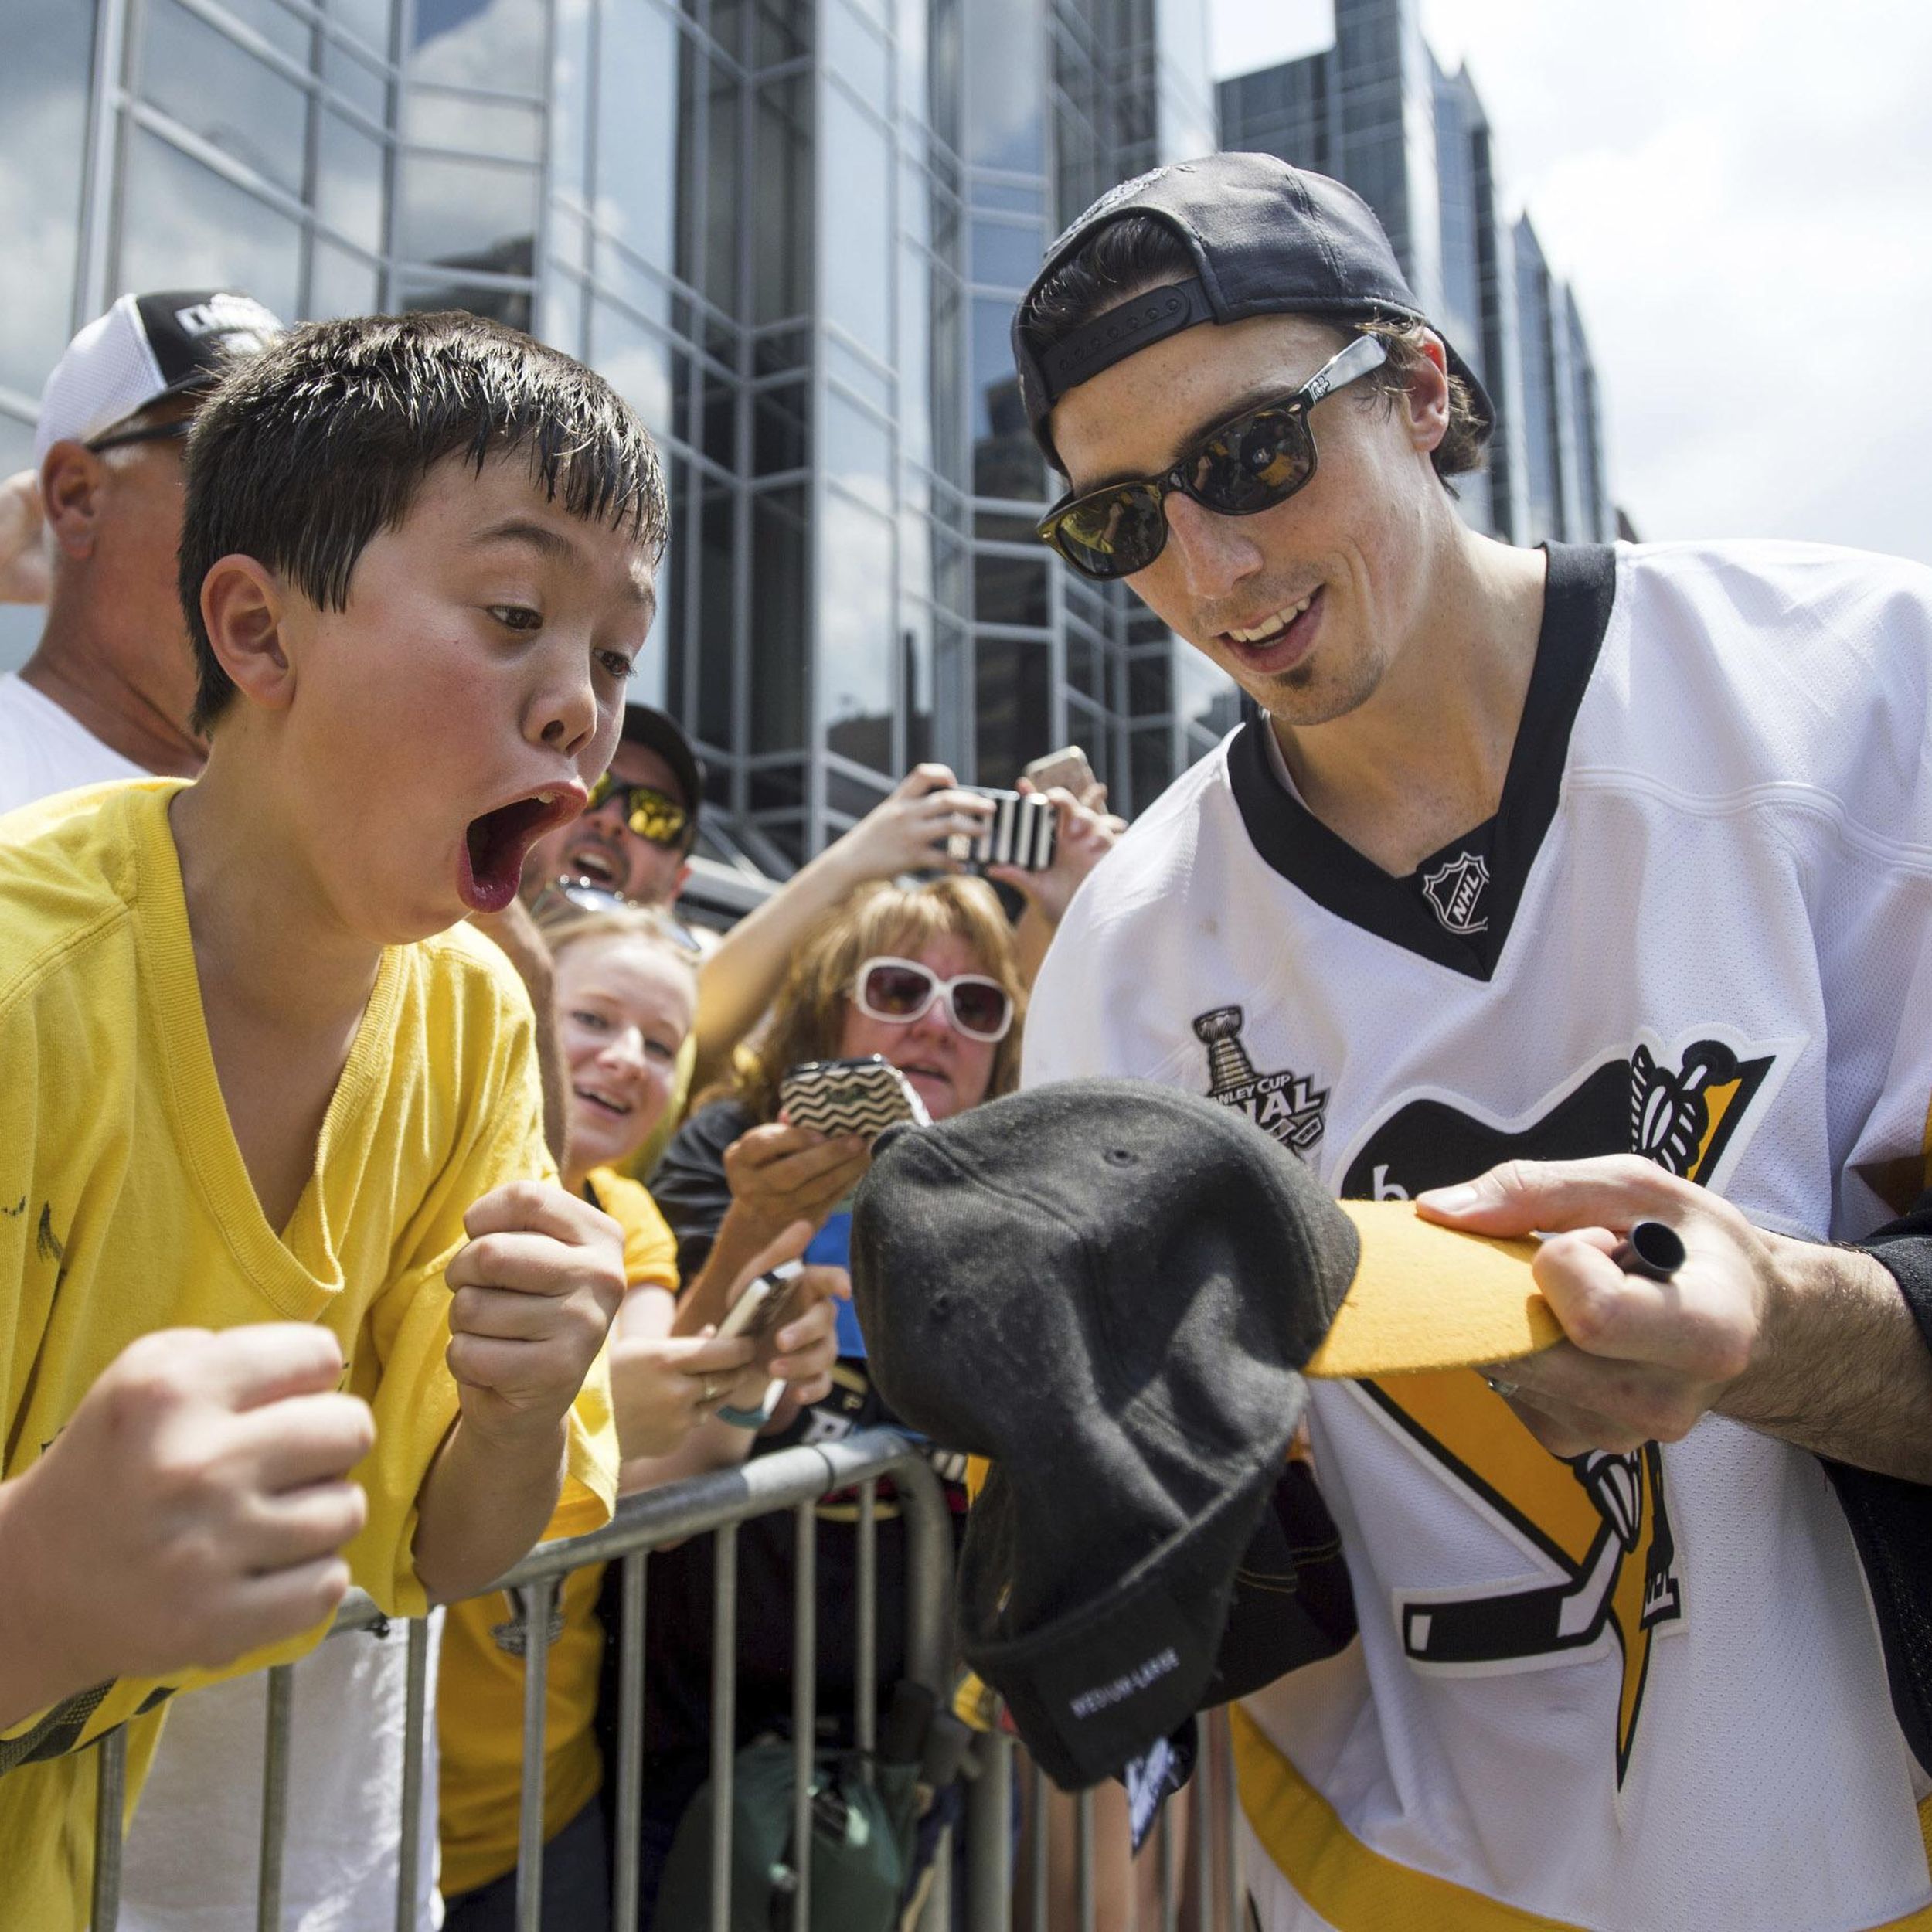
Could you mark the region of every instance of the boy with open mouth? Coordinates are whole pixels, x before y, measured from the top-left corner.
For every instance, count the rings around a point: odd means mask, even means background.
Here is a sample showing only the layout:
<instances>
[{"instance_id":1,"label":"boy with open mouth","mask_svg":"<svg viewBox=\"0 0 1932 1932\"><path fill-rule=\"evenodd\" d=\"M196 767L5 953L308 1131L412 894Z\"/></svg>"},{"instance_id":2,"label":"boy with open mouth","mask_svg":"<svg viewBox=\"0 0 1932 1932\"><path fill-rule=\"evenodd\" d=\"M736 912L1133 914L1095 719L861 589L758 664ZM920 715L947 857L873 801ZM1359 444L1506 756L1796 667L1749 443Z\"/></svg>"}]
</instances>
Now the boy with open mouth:
<instances>
[{"instance_id":1,"label":"boy with open mouth","mask_svg":"<svg viewBox=\"0 0 1932 1932\"><path fill-rule=\"evenodd\" d=\"M617 1470L602 1350L625 1280L615 1224L558 1186L543 1141L529 1004L505 960L462 922L510 902L530 843L580 808L616 743L625 679L650 624L667 512L658 454L630 408L580 365L493 323L449 315L349 320L297 331L228 378L199 416L190 446L180 572L210 756L197 782L136 781L56 797L10 820L0 854L0 1858L12 1922L53 1929L84 1922L96 1770L83 1749L125 1725L135 1791L169 1695L217 1671L284 1659L315 1641L351 1580L400 1615L472 1593L515 1563L549 1524L587 1529L608 1518Z\"/></svg>"}]
</instances>

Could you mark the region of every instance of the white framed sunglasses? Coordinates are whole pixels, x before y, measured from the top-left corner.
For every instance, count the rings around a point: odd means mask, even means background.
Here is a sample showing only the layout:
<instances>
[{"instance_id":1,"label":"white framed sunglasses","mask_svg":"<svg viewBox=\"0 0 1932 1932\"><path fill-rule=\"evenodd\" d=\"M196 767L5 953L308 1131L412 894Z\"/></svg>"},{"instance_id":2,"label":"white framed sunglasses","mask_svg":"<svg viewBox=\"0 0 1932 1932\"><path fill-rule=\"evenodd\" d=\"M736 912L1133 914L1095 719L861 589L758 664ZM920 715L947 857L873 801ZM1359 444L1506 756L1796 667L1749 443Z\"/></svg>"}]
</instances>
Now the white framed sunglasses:
<instances>
[{"instance_id":1,"label":"white framed sunglasses","mask_svg":"<svg viewBox=\"0 0 1932 1932\"><path fill-rule=\"evenodd\" d=\"M890 956L876 956L864 961L858 969L852 994L859 1010L871 1018L893 1024L913 1024L925 1014L936 999L944 999L951 1023L962 1036L991 1043L1003 1039L1010 1029L1014 1015L1013 1002L1004 986L986 975L968 974L944 980L920 962Z\"/></svg>"}]
</instances>

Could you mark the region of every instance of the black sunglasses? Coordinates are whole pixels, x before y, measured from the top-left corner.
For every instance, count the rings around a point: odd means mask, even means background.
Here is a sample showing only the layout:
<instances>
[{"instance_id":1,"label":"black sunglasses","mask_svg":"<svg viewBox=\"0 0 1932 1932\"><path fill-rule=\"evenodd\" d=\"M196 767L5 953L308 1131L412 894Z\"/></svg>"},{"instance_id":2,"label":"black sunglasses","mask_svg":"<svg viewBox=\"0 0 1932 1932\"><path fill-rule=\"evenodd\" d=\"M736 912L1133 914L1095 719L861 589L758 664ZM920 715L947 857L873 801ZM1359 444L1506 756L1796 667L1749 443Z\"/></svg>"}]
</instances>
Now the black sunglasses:
<instances>
[{"instance_id":1,"label":"black sunglasses","mask_svg":"<svg viewBox=\"0 0 1932 1932\"><path fill-rule=\"evenodd\" d=\"M147 442L186 440L193 428L194 420L192 416L162 423L122 430L113 430L88 442L84 447L96 453L114 447Z\"/></svg>"},{"instance_id":2,"label":"black sunglasses","mask_svg":"<svg viewBox=\"0 0 1932 1932\"><path fill-rule=\"evenodd\" d=\"M1107 485L1056 505L1037 527L1037 535L1081 573L1096 580L1117 580L1145 569L1159 556L1168 537L1164 498L1175 489L1213 513L1247 516L1274 507L1304 488L1316 472L1317 454L1308 417L1315 403L1385 362L1387 350L1377 337L1359 335L1291 396L1250 409L1207 431L1163 474Z\"/></svg>"}]
</instances>

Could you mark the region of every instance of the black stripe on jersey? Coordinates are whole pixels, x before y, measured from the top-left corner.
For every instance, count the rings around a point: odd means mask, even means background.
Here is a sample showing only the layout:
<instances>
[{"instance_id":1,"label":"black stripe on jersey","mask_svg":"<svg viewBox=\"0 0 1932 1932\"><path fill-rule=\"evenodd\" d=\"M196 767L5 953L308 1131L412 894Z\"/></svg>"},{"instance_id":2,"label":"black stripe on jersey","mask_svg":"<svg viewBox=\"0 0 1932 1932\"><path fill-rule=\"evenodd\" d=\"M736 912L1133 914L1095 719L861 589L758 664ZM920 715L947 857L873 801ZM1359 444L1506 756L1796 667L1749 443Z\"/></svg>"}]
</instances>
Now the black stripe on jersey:
<instances>
[{"instance_id":1,"label":"black stripe on jersey","mask_svg":"<svg viewBox=\"0 0 1932 1932\"><path fill-rule=\"evenodd\" d=\"M1251 842L1264 860L1318 903L1364 930L1474 978L1488 979L1502 954L1530 870L1556 812L1573 720L1596 663L1614 598L1614 555L1610 547L1550 545L1538 652L1497 815L1425 859L1410 876L1388 874L1321 822L1279 782L1261 735L1266 723L1252 714L1229 749L1232 787ZM1461 933L1448 929L1424 886L1467 856L1487 867L1488 880L1478 906L1481 929Z\"/></svg>"}]
</instances>

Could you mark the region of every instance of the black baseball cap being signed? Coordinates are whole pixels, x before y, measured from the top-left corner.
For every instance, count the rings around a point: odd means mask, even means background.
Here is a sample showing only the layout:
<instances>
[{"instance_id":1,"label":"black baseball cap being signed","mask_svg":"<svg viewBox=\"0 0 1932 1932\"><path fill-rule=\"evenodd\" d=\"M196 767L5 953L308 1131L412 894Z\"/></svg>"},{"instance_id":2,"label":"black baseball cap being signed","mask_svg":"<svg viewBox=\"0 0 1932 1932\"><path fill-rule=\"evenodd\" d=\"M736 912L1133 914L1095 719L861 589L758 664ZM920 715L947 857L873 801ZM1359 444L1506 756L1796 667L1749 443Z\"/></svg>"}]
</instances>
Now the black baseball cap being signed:
<instances>
[{"instance_id":1,"label":"black baseball cap being signed","mask_svg":"<svg viewBox=\"0 0 1932 1932\"><path fill-rule=\"evenodd\" d=\"M1294 314L1338 323L1382 320L1418 324L1443 334L1423 312L1406 282L1388 237L1368 204L1342 183L1258 152L1223 152L1154 169L1116 186L1095 202L1053 243L1014 318L1012 344L1029 425L1049 462L1062 469L1049 426L1052 409L1068 391L1155 342L1202 323L1228 323L1264 314ZM1039 289L1103 228L1128 216L1147 216L1170 228L1194 260L1195 275L1135 295L1086 322L1045 352L1036 355L1021 325ZM1448 368L1465 383L1485 427L1494 425L1495 412L1479 377L1444 336Z\"/></svg>"},{"instance_id":2,"label":"black baseball cap being signed","mask_svg":"<svg viewBox=\"0 0 1932 1932\"><path fill-rule=\"evenodd\" d=\"M1279 1600L1230 1621L1237 1581L1284 1470L1310 1376L1354 1377L1486 1364L1532 1353L1560 1334L1530 1274L1532 1243L1494 1241L1422 1223L1407 1202L1335 1203L1301 1162L1243 1115L1206 1099L1140 1081L1094 1080L1055 1083L983 1104L931 1127L886 1130L855 1202L850 1260L873 1381L895 1413L945 1447L990 1458L991 1471L968 1517L957 1580L959 1631L966 1662L1004 1698L1026 1747L1056 1784L1074 1789L1114 1775L1209 1704L1247 1693L1308 1658Z\"/></svg>"}]
</instances>

